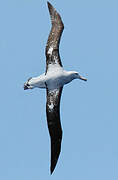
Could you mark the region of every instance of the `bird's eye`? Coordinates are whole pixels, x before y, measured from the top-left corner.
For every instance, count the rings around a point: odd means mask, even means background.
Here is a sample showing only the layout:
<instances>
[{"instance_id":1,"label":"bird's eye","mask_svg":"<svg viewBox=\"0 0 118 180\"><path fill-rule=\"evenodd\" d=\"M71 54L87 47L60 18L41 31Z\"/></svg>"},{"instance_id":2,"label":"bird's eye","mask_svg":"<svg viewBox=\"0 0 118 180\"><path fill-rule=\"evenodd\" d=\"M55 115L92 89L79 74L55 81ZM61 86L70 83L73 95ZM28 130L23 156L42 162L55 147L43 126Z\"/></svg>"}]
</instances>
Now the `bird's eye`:
<instances>
[{"instance_id":1,"label":"bird's eye","mask_svg":"<svg viewBox=\"0 0 118 180\"><path fill-rule=\"evenodd\" d=\"M78 73L75 73L75 75L78 75Z\"/></svg>"}]
</instances>

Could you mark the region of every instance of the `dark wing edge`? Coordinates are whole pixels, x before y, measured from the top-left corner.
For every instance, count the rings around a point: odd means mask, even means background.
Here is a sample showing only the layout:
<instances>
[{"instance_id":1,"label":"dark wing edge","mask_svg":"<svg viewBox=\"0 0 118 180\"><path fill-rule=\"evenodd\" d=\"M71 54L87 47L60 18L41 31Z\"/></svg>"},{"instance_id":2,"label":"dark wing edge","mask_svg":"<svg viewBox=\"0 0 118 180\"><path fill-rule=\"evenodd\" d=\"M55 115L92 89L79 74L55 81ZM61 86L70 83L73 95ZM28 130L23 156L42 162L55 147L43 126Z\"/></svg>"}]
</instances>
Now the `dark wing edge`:
<instances>
[{"instance_id":1,"label":"dark wing edge","mask_svg":"<svg viewBox=\"0 0 118 180\"><path fill-rule=\"evenodd\" d=\"M45 52L46 56L46 71L47 73L48 65L49 64L54 63L52 64L58 63L61 67L62 65L59 54L59 46L60 40L64 27L63 23L59 14L53 6L48 2L47 2L50 15L51 19L52 26L51 29L48 39Z\"/></svg>"},{"instance_id":2,"label":"dark wing edge","mask_svg":"<svg viewBox=\"0 0 118 180\"><path fill-rule=\"evenodd\" d=\"M49 91L47 88L47 99L46 108L47 122L50 136L51 144L51 163L50 170L51 174L52 174L54 170L58 160L61 149L62 133L62 131L60 119L60 103L61 95L63 87L60 88L52 91Z\"/></svg>"}]
</instances>

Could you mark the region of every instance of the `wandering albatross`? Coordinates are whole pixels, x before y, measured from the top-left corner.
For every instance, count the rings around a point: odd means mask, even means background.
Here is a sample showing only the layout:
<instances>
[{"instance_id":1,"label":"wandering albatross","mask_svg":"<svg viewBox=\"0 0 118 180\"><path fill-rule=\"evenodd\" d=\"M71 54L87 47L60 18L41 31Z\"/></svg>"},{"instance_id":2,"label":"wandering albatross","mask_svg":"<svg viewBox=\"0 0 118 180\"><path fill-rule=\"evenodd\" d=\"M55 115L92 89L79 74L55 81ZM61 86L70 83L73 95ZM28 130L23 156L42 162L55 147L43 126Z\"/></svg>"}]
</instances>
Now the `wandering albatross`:
<instances>
[{"instance_id":1,"label":"wandering albatross","mask_svg":"<svg viewBox=\"0 0 118 180\"><path fill-rule=\"evenodd\" d=\"M48 2L47 2L52 24L51 30L48 39L45 52L46 58L46 69L45 73L37 77L29 78L24 84L24 90L28 89L39 88L45 88L47 92L47 98L46 109L47 121L51 142L51 165L50 167L51 175L54 170L58 160L61 149L62 133L62 131L60 119L60 101L62 90L64 85L71 82L72 80L76 79L80 79L86 81L87 81L87 79L81 76L78 72L74 71L67 71L63 69L62 63L60 59L59 50L59 46L60 40L64 27L63 23L59 14L53 6Z\"/></svg>"}]
</instances>

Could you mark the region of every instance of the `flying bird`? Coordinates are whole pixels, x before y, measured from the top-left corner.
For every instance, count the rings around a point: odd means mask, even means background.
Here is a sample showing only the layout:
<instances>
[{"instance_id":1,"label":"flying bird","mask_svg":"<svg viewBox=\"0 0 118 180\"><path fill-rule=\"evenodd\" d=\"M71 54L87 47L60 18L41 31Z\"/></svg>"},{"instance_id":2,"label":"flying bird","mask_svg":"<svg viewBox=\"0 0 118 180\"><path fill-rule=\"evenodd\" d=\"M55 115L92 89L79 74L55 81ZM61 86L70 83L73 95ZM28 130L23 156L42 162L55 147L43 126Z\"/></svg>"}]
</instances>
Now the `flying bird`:
<instances>
[{"instance_id":1,"label":"flying bird","mask_svg":"<svg viewBox=\"0 0 118 180\"><path fill-rule=\"evenodd\" d=\"M46 68L45 73L37 77L29 78L24 84L24 90L36 88L42 88L46 89L47 95L46 109L47 121L50 136L51 144L51 165L50 167L51 175L54 170L58 160L61 149L62 133L62 131L60 119L60 102L63 86L68 83L75 79L80 79L86 81L87 81L87 79L81 76L78 72L74 71L67 71L63 68L59 53L59 46L60 40L64 27L62 20L59 14L53 6L48 2L47 2L51 20L52 27L50 32L46 46L45 52L46 58Z\"/></svg>"}]
</instances>

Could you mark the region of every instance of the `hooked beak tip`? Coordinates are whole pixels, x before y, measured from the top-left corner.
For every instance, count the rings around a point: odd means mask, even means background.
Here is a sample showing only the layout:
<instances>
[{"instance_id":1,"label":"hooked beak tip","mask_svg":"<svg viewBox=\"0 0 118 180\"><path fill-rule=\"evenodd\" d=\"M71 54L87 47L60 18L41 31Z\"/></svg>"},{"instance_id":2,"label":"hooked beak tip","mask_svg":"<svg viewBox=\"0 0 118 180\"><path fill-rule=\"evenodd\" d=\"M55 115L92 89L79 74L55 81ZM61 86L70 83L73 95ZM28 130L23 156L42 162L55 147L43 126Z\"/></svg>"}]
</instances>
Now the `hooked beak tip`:
<instances>
[{"instance_id":1,"label":"hooked beak tip","mask_svg":"<svg viewBox=\"0 0 118 180\"><path fill-rule=\"evenodd\" d=\"M82 80L87 81L87 79L85 78Z\"/></svg>"}]
</instances>

